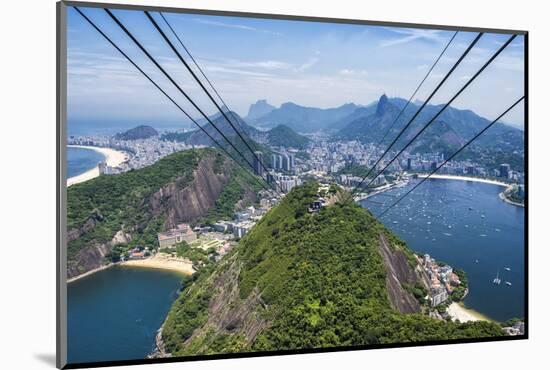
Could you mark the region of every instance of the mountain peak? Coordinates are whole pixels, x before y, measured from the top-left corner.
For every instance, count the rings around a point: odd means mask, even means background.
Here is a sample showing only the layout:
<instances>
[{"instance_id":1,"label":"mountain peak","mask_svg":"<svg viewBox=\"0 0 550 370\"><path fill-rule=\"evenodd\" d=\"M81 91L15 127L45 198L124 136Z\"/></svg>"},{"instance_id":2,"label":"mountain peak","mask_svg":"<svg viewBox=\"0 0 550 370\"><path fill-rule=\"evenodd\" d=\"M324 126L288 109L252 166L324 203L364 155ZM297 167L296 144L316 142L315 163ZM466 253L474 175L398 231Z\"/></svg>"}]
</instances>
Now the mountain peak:
<instances>
[{"instance_id":1,"label":"mountain peak","mask_svg":"<svg viewBox=\"0 0 550 370\"><path fill-rule=\"evenodd\" d=\"M122 133L118 133L113 137L118 140L133 140L146 139L154 136L158 136L159 134L153 127L145 125L141 125L126 131Z\"/></svg>"},{"instance_id":2,"label":"mountain peak","mask_svg":"<svg viewBox=\"0 0 550 370\"><path fill-rule=\"evenodd\" d=\"M275 109L275 107L269 104L266 99L263 99L259 100L250 106L248 113L247 118L253 120L265 115L269 113Z\"/></svg>"},{"instance_id":3,"label":"mountain peak","mask_svg":"<svg viewBox=\"0 0 550 370\"><path fill-rule=\"evenodd\" d=\"M376 114L377 115L379 116L384 114L389 103L386 94L383 94L380 98L377 105Z\"/></svg>"}]
</instances>

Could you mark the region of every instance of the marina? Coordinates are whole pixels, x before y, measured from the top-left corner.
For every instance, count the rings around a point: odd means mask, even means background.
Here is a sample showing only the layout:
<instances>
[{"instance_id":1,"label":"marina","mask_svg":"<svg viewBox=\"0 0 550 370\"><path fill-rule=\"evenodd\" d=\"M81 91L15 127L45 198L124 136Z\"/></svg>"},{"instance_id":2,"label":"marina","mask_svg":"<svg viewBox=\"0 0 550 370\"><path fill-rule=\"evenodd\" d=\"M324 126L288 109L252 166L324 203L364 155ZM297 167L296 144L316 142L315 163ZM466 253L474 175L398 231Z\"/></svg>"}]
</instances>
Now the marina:
<instances>
[{"instance_id":1,"label":"marina","mask_svg":"<svg viewBox=\"0 0 550 370\"><path fill-rule=\"evenodd\" d=\"M443 179L429 179L405 199L400 205L389 212L381 220L412 248L417 253L427 253L437 259L465 271L468 278L469 293L465 300L465 305L494 320L505 321L511 318L524 316L523 300L524 296L524 239L524 209L504 202L497 196L503 187L493 184ZM417 180L411 180L407 186L388 190L383 197L378 195L360 203L376 214L394 200L386 195L400 196L413 186Z\"/></svg>"}]
</instances>

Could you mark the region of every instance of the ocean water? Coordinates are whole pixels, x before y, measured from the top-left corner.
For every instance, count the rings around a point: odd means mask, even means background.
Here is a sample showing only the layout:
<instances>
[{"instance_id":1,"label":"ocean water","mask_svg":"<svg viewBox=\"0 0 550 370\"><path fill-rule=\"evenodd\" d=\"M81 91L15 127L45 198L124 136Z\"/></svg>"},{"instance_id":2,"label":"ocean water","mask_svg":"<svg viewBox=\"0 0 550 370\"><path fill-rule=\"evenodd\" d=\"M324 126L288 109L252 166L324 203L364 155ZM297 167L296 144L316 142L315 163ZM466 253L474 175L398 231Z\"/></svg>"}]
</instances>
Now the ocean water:
<instances>
[{"instance_id":1,"label":"ocean water","mask_svg":"<svg viewBox=\"0 0 550 370\"><path fill-rule=\"evenodd\" d=\"M105 159L104 155L96 151L89 149L77 148L71 147L67 147L67 179L81 174L97 166L97 164Z\"/></svg>"},{"instance_id":2,"label":"ocean water","mask_svg":"<svg viewBox=\"0 0 550 370\"><path fill-rule=\"evenodd\" d=\"M497 196L504 189L496 185L468 181L429 179L410 194L382 218L382 222L404 240L415 251L422 254L427 253L438 260L443 261L466 272L469 282L470 291L465 301L466 306L474 309L495 320L502 321L515 317L524 317L525 294L524 289L524 209L504 202ZM370 198L360 203L377 215L415 184L416 179L407 185ZM497 272L502 281L500 285L492 284ZM511 286L504 282L511 282Z\"/></svg>"},{"instance_id":3,"label":"ocean water","mask_svg":"<svg viewBox=\"0 0 550 370\"><path fill-rule=\"evenodd\" d=\"M115 267L101 271L68 284L67 318L68 322L68 363L77 363L139 359L143 359L154 350L156 333L162 324L172 303L177 297L177 292L181 285L182 275L170 271L124 267Z\"/></svg>"}]
</instances>

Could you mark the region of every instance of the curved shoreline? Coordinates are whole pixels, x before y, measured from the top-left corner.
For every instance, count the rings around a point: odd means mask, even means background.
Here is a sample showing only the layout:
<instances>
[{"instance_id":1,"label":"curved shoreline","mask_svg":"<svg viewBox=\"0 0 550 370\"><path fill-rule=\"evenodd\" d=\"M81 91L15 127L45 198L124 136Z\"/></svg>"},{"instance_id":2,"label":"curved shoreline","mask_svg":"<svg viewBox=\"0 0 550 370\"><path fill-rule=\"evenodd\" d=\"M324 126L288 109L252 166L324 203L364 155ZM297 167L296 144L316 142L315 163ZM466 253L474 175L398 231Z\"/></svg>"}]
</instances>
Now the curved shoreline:
<instances>
[{"instance_id":1,"label":"curved shoreline","mask_svg":"<svg viewBox=\"0 0 550 370\"><path fill-rule=\"evenodd\" d=\"M109 148L91 146L73 145L67 145L67 148L75 148L93 150L101 154L105 157L105 161L108 166L112 167L116 167L125 162L129 159L129 154L125 152ZM100 175L98 166L96 165L95 167L81 174L72 177L67 179L67 186L69 186L87 181L96 177Z\"/></svg>"},{"instance_id":2,"label":"curved shoreline","mask_svg":"<svg viewBox=\"0 0 550 370\"><path fill-rule=\"evenodd\" d=\"M511 200L506 196L506 192L511 188L507 188L506 190L500 193L499 194L500 199L507 203L515 206L524 208L525 206L524 204L515 202Z\"/></svg>"},{"instance_id":3,"label":"curved shoreline","mask_svg":"<svg viewBox=\"0 0 550 370\"><path fill-rule=\"evenodd\" d=\"M470 321L485 321L494 322L489 318L476 310L469 308L468 309L462 301L460 303L452 302L447 309L447 313L450 315L453 320L457 320L462 323Z\"/></svg>"},{"instance_id":4,"label":"curved shoreline","mask_svg":"<svg viewBox=\"0 0 550 370\"><path fill-rule=\"evenodd\" d=\"M109 263L111 264L104 265L94 269L88 271L84 273L71 278L67 279L67 284L74 282L78 280L94 274L97 272L110 268L118 264L114 263Z\"/></svg>"},{"instance_id":5,"label":"curved shoreline","mask_svg":"<svg viewBox=\"0 0 550 370\"><path fill-rule=\"evenodd\" d=\"M192 275L195 271L191 262L187 260L174 257L157 256L158 254L152 257L139 260L132 260L121 262L107 264L78 275L67 280L67 284L68 284L96 273L115 266L131 267L166 270L176 272L185 275Z\"/></svg>"},{"instance_id":6,"label":"curved shoreline","mask_svg":"<svg viewBox=\"0 0 550 370\"><path fill-rule=\"evenodd\" d=\"M433 174L435 175L430 176L430 179L442 179L447 180L468 181L484 183L505 187L506 189L499 194L499 198L508 204L513 205L519 207L524 207L524 204L518 203L511 200L507 198L505 193L511 190L513 186L512 184L501 182L497 180L492 180L480 178L470 177L465 176L443 175L437 175ZM418 174L418 178L424 178L428 176L425 174Z\"/></svg>"},{"instance_id":7,"label":"curved shoreline","mask_svg":"<svg viewBox=\"0 0 550 370\"><path fill-rule=\"evenodd\" d=\"M119 263L122 266L137 267L141 268L158 269L168 270L178 272L185 275L192 275L195 271L192 262L186 259L175 257L171 257L160 255L163 253L158 253L151 257L143 259L130 260Z\"/></svg>"},{"instance_id":8,"label":"curved shoreline","mask_svg":"<svg viewBox=\"0 0 550 370\"><path fill-rule=\"evenodd\" d=\"M509 188L511 184L506 183L496 180L464 176L448 175L439 175L435 174L430 176L430 179L438 179L451 180L468 181L484 183L496 185ZM423 174L418 174L418 178L424 178L429 175Z\"/></svg>"}]
</instances>

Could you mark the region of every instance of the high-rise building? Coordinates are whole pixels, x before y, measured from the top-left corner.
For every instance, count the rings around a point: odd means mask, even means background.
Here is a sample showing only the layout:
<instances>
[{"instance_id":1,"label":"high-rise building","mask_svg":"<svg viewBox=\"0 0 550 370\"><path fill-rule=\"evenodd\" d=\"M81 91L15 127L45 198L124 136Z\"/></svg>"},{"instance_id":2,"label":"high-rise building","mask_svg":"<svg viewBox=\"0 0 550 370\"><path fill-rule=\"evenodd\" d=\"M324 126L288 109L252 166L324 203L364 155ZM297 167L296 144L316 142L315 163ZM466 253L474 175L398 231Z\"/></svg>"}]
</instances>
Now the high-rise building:
<instances>
[{"instance_id":1,"label":"high-rise building","mask_svg":"<svg viewBox=\"0 0 550 370\"><path fill-rule=\"evenodd\" d=\"M288 157L289 167L288 171L293 171L295 167L295 155L293 154L289 154Z\"/></svg>"},{"instance_id":2,"label":"high-rise building","mask_svg":"<svg viewBox=\"0 0 550 370\"><path fill-rule=\"evenodd\" d=\"M264 162L263 157L263 153L259 151L255 151L254 154L255 154L253 164L255 174L259 176L262 176L264 172L263 165Z\"/></svg>"},{"instance_id":3,"label":"high-rise building","mask_svg":"<svg viewBox=\"0 0 550 370\"><path fill-rule=\"evenodd\" d=\"M289 159L288 155L284 154L282 156L282 169L286 171L290 171L290 168Z\"/></svg>"},{"instance_id":4,"label":"high-rise building","mask_svg":"<svg viewBox=\"0 0 550 370\"><path fill-rule=\"evenodd\" d=\"M508 164L501 164L500 167L500 177L507 178L509 177L510 167L510 165Z\"/></svg>"},{"instance_id":5,"label":"high-rise building","mask_svg":"<svg viewBox=\"0 0 550 370\"><path fill-rule=\"evenodd\" d=\"M277 169L278 167L278 160L279 155L274 153L271 157L271 166L273 169Z\"/></svg>"}]
</instances>

